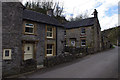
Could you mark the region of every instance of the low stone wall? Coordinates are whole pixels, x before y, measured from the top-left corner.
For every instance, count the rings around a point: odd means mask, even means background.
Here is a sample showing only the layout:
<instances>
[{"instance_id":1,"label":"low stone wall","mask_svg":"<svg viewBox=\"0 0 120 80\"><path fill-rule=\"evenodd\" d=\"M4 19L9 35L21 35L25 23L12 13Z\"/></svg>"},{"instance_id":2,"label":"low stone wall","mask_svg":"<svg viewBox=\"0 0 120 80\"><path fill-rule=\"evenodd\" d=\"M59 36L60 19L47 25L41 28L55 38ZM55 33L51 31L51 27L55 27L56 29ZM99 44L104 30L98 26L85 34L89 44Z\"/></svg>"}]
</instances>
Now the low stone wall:
<instances>
[{"instance_id":1,"label":"low stone wall","mask_svg":"<svg viewBox=\"0 0 120 80\"><path fill-rule=\"evenodd\" d=\"M6 67L3 67L4 71L3 69L2 76L3 78L14 75L18 75L19 74L28 72L33 71L37 69L37 64L36 60L30 59L23 61L22 62L19 66L12 67L11 70L5 69L4 68ZM8 62L8 61L7 60L7 62ZM9 62L10 62L10 61L9 60Z\"/></svg>"},{"instance_id":2,"label":"low stone wall","mask_svg":"<svg viewBox=\"0 0 120 80\"><path fill-rule=\"evenodd\" d=\"M85 47L81 48L71 47L65 47L64 50L66 52L68 52L72 54L84 53L85 54L90 54L94 53L94 49L92 48Z\"/></svg>"},{"instance_id":3,"label":"low stone wall","mask_svg":"<svg viewBox=\"0 0 120 80\"><path fill-rule=\"evenodd\" d=\"M29 72L37 69L37 61L33 59L30 59L23 61L21 65L20 73Z\"/></svg>"},{"instance_id":4,"label":"low stone wall","mask_svg":"<svg viewBox=\"0 0 120 80\"><path fill-rule=\"evenodd\" d=\"M46 67L50 67L60 64L72 61L72 60L83 57L87 54L81 53L73 54L66 52L64 53L56 56L46 57L44 60L44 66Z\"/></svg>"}]
</instances>

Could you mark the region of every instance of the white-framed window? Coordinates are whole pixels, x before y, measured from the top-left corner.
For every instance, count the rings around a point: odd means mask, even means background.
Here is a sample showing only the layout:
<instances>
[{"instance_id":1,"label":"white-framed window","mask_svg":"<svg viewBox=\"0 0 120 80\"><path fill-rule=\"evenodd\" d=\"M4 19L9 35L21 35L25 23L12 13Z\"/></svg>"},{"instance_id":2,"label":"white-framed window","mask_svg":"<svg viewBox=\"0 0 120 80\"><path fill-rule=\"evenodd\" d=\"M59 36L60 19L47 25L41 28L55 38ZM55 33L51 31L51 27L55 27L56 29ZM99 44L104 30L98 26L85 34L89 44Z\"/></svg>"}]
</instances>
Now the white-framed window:
<instances>
[{"instance_id":1,"label":"white-framed window","mask_svg":"<svg viewBox=\"0 0 120 80\"><path fill-rule=\"evenodd\" d=\"M53 56L53 44L47 44L47 52L46 56Z\"/></svg>"},{"instance_id":2,"label":"white-framed window","mask_svg":"<svg viewBox=\"0 0 120 80\"><path fill-rule=\"evenodd\" d=\"M11 59L11 49L3 49L3 58L4 60L8 60Z\"/></svg>"},{"instance_id":3,"label":"white-framed window","mask_svg":"<svg viewBox=\"0 0 120 80\"><path fill-rule=\"evenodd\" d=\"M86 46L86 40L81 40L81 46Z\"/></svg>"},{"instance_id":4,"label":"white-framed window","mask_svg":"<svg viewBox=\"0 0 120 80\"><path fill-rule=\"evenodd\" d=\"M34 34L34 24L26 23L25 26L25 33L28 34Z\"/></svg>"},{"instance_id":5,"label":"white-framed window","mask_svg":"<svg viewBox=\"0 0 120 80\"><path fill-rule=\"evenodd\" d=\"M85 28L81 28L81 34L85 34Z\"/></svg>"},{"instance_id":6,"label":"white-framed window","mask_svg":"<svg viewBox=\"0 0 120 80\"><path fill-rule=\"evenodd\" d=\"M53 38L53 27L48 27L47 25L47 38Z\"/></svg>"}]
</instances>

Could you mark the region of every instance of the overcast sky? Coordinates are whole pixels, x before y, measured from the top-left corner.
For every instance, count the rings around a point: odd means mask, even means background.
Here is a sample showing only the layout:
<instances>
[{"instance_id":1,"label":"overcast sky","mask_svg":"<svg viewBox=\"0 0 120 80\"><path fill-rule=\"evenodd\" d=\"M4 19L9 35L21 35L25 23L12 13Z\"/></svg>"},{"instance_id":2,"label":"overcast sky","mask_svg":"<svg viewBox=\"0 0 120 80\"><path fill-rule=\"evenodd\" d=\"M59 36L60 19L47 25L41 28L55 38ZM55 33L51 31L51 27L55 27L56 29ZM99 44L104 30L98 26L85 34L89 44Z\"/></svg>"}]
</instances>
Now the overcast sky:
<instances>
[{"instance_id":1,"label":"overcast sky","mask_svg":"<svg viewBox=\"0 0 120 80\"><path fill-rule=\"evenodd\" d=\"M102 30L114 27L118 25L118 4L119 0L52 0L54 1L58 1L62 3L63 3L64 7L64 13L63 13L66 17L66 19L69 19L71 17L75 17L80 14L83 14L87 12L89 16L89 17L93 17L93 15L90 15L93 13L94 9L97 9L98 13L98 17L100 22L101 28ZM28 0L23 0L23 4L25 1L30 1Z\"/></svg>"}]
</instances>

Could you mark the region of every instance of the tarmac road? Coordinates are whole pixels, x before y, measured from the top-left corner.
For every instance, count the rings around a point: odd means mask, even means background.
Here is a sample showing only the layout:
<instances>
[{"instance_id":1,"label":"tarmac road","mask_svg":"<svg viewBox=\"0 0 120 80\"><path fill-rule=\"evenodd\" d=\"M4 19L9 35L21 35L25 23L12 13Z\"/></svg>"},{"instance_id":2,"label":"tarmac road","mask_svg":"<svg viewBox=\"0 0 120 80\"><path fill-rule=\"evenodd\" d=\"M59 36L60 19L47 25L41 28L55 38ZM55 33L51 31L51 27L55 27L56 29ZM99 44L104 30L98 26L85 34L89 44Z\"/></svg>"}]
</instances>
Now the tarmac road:
<instances>
[{"instance_id":1,"label":"tarmac road","mask_svg":"<svg viewBox=\"0 0 120 80\"><path fill-rule=\"evenodd\" d=\"M89 55L87 56L82 59L78 59L72 62L65 64L57 65L57 67L53 67L51 70L50 68L46 70L38 71L34 73L28 75L22 76L20 77L23 78L117 78L118 76L118 47L116 47L116 48L102 52L96 53L98 54Z\"/></svg>"}]
</instances>

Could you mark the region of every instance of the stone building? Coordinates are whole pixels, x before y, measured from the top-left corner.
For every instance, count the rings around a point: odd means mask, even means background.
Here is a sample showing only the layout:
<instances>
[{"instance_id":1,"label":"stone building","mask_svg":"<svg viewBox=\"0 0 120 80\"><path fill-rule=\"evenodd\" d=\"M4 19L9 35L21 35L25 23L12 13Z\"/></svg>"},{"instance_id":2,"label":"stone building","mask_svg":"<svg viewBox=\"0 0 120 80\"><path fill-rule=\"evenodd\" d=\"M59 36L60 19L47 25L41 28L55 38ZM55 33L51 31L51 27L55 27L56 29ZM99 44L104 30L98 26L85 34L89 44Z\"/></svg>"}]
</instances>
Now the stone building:
<instances>
[{"instance_id":1,"label":"stone building","mask_svg":"<svg viewBox=\"0 0 120 80\"><path fill-rule=\"evenodd\" d=\"M64 43L63 45L64 37L64 26L57 21L57 20L49 13L53 11L49 11L48 10L47 15L33 11L25 9L25 8L21 3L17 2L3 2L2 5L2 42L2 51L3 59L2 63L4 64L2 65L3 71L3 77L4 75L6 76L14 74L17 74L21 72L21 70L25 70L23 68L24 61L31 59L35 61L36 63L36 65L35 66L44 64L43 63L43 61L45 57L55 56L62 53L63 51ZM27 66L26 67L27 69Z\"/></svg>"},{"instance_id":2,"label":"stone building","mask_svg":"<svg viewBox=\"0 0 120 80\"><path fill-rule=\"evenodd\" d=\"M101 36L101 40L102 48L100 49L105 50L111 48L112 48L112 44L109 40L105 33L100 34L103 36Z\"/></svg>"},{"instance_id":3,"label":"stone building","mask_svg":"<svg viewBox=\"0 0 120 80\"><path fill-rule=\"evenodd\" d=\"M72 47L80 48L84 48L84 47L88 48L92 48L94 52L100 51L101 49L101 29L98 18L98 13L96 9L95 10L93 14L94 14L94 17L89 18L80 20L81 21L74 21L66 23L65 26L66 29L65 34L66 42L65 40L66 44L65 45L69 47L73 46Z\"/></svg>"},{"instance_id":4,"label":"stone building","mask_svg":"<svg viewBox=\"0 0 120 80\"><path fill-rule=\"evenodd\" d=\"M64 40L66 44L66 46L78 47L81 48L81 47L92 48L94 52L100 51L101 49L101 30L99 22L97 15L97 11L95 9L94 13L94 17L89 18L78 21L69 22L64 25L63 25L57 20L53 17L53 10L51 10L51 9L46 12L48 14L47 15L30 10L27 10L21 3L17 2L3 2L2 5L2 33L2 58L3 66L2 64L3 71L3 75L7 76L9 75L21 73L21 72L26 69L23 68L27 68L30 66L25 66L25 61L30 60L34 60L28 63L34 65L35 68L37 68L37 65L43 65L44 59L47 57L55 56L60 54L64 52Z\"/></svg>"}]
</instances>

